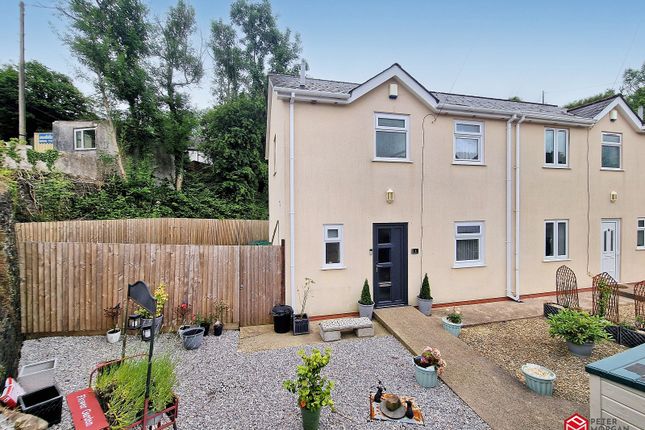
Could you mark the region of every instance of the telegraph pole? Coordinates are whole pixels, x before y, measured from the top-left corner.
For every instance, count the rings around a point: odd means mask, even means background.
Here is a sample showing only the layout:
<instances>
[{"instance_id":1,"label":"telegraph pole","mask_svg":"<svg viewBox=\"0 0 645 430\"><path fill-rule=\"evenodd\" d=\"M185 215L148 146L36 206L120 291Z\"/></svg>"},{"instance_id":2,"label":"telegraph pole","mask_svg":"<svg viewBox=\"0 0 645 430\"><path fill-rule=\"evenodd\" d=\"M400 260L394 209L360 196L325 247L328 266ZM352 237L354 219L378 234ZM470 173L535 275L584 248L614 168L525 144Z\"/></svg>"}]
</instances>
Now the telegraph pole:
<instances>
[{"instance_id":1,"label":"telegraph pole","mask_svg":"<svg viewBox=\"0 0 645 430\"><path fill-rule=\"evenodd\" d=\"M24 54L25 50L24 41L24 1L20 1L19 5L20 9L20 43L19 66L19 139L27 141L26 124L25 90L25 59Z\"/></svg>"}]
</instances>

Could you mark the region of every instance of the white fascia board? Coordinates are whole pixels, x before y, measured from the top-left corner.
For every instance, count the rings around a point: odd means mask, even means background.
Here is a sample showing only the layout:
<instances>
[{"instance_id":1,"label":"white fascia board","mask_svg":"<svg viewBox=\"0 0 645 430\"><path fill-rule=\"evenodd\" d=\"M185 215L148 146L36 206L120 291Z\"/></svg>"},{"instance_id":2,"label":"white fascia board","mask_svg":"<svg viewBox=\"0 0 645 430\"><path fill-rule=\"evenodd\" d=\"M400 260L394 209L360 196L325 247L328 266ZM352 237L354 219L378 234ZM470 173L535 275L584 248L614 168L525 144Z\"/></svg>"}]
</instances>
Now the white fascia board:
<instances>
[{"instance_id":1,"label":"white fascia board","mask_svg":"<svg viewBox=\"0 0 645 430\"><path fill-rule=\"evenodd\" d=\"M267 95L267 113L266 128L267 132L265 138L265 161L269 159L270 131L271 133L270 127L271 115L273 92L273 86L270 79L269 79Z\"/></svg>"},{"instance_id":2,"label":"white fascia board","mask_svg":"<svg viewBox=\"0 0 645 430\"><path fill-rule=\"evenodd\" d=\"M480 113L492 115L500 115L509 118L515 114L525 116L527 120L550 122L556 122L566 124L578 124L583 126L595 124L595 120L586 118L558 116L528 112L483 108L472 108L459 105L443 104L439 104L439 108L442 113L461 114L466 116L471 115L476 115Z\"/></svg>"},{"instance_id":3,"label":"white fascia board","mask_svg":"<svg viewBox=\"0 0 645 430\"><path fill-rule=\"evenodd\" d=\"M290 98L292 93L299 99L302 97L313 98L330 99L345 100L349 99L350 95L341 93L333 93L329 92L321 91L298 89L279 87L275 87L274 89L278 94L280 98Z\"/></svg>"},{"instance_id":4,"label":"white fascia board","mask_svg":"<svg viewBox=\"0 0 645 430\"><path fill-rule=\"evenodd\" d=\"M347 103L351 103L394 77L405 87L414 94L429 107L436 112L438 101L428 91L406 72L397 64L394 65L375 76L352 90Z\"/></svg>"},{"instance_id":5,"label":"white fascia board","mask_svg":"<svg viewBox=\"0 0 645 430\"><path fill-rule=\"evenodd\" d=\"M623 112L631 121L630 121L636 130L640 132L645 132L645 127L642 122L629 106L625 102L622 97L618 97L609 104L599 113L594 117L594 121L598 121L608 114L612 110L617 107L621 109Z\"/></svg>"}]
</instances>

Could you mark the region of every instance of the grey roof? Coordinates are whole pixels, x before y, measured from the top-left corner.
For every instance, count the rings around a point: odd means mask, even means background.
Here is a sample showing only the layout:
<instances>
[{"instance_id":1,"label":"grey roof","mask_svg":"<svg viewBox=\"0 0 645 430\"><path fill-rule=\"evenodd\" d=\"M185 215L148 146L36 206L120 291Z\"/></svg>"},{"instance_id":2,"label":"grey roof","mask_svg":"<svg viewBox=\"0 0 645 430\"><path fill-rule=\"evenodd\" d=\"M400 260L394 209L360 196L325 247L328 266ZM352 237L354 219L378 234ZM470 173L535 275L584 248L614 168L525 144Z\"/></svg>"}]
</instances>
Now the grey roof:
<instances>
[{"instance_id":1,"label":"grey roof","mask_svg":"<svg viewBox=\"0 0 645 430\"><path fill-rule=\"evenodd\" d=\"M494 109L527 114L542 114L552 116L558 116L564 119L573 119L581 116L568 111L564 108L555 105L526 102L520 102L486 97L429 91L439 102L454 105L458 105L475 109ZM330 80L314 79L307 76L304 87L300 87L300 78L296 76L276 74L270 74L269 78L274 87L278 87L290 89L300 89L327 92L331 95L338 94L350 95L353 89L362 84Z\"/></svg>"},{"instance_id":2,"label":"grey roof","mask_svg":"<svg viewBox=\"0 0 645 430\"><path fill-rule=\"evenodd\" d=\"M613 102L615 98L620 97L620 95L616 95L611 97L588 104L578 107L569 110L569 112L574 114L577 116L581 116L587 118L593 118L603 110L611 103Z\"/></svg>"},{"instance_id":3,"label":"grey roof","mask_svg":"<svg viewBox=\"0 0 645 430\"><path fill-rule=\"evenodd\" d=\"M307 77L304 88L300 86L300 78L296 76L276 74L270 74L269 79L275 87L279 87L293 89L300 89L326 92L334 94L348 94L360 84L339 81L316 79Z\"/></svg>"}]
</instances>

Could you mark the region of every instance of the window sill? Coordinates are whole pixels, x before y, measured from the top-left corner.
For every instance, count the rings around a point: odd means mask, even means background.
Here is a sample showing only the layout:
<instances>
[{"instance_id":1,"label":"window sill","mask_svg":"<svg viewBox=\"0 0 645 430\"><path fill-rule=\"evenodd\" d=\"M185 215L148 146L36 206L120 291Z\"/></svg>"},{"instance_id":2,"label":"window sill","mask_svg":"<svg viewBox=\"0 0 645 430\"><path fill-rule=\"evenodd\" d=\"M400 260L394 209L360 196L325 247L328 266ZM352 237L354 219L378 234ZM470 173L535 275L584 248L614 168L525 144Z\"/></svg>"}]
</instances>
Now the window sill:
<instances>
[{"instance_id":1,"label":"window sill","mask_svg":"<svg viewBox=\"0 0 645 430\"><path fill-rule=\"evenodd\" d=\"M571 170L571 167L567 166L546 165L542 165L543 169L547 169L566 170Z\"/></svg>"},{"instance_id":2,"label":"window sill","mask_svg":"<svg viewBox=\"0 0 645 430\"><path fill-rule=\"evenodd\" d=\"M94 151L97 149L95 148L75 148L75 151Z\"/></svg>"},{"instance_id":3,"label":"window sill","mask_svg":"<svg viewBox=\"0 0 645 430\"><path fill-rule=\"evenodd\" d=\"M486 263L480 262L482 263L469 263L453 264L452 268L455 269L473 268L482 267L486 267Z\"/></svg>"},{"instance_id":4,"label":"window sill","mask_svg":"<svg viewBox=\"0 0 645 430\"><path fill-rule=\"evenodd\" d=\"M571 258L567 257L564 257L560 258L545 258L544 257L543 262L547 263L552 262L556 262L571 261Z\"/></svg>"},{"instance_id":5,"label":"window sill","mask_svg":"<svg viewBox=\"0 0 645 430\"><path fill-rule=\"evenodd\" d=\"M452 165L456 165L475 166L480 166L485 167L486 165L485 163L481 162L473 162L461 161L453 160Z\"/></svg>"},{"instance_id":6,"label":"window sill","mask_svg":"<svg viewBox=\"0 0 645 430\"><path fill-rule=\"evenodd\" d=\"M343 270L347 268L346 266L332 266L330 267L324 266L320 268L322 269L320 270L325 271L342 270Z\"/></svg>"},{"instance_id":7,"label":"window sill","mask_svg":"<svg viewBox=\"0 0 645 430\"><path fill-rule=\"evenodd\" d=\"M600 168L601 171L605 171L620 172L624 172L624 169L620 168Z\"/></svg>"},{"instance_id":8,"label":"window sill","mask_svg":"<svg viewBox=\"0 0 645 430\"><path fill-rule=\"evenodd\" d=\"M637 251L645 251L645 247L636 247L635 251L636 250Z\"/></svg>"},{"instance_id":9,"label":"window sill","mask_svg":"<svg viewBox=\"0 0 645 430\"><path fill-rule=\"evenodd\" d=\"M408 159L397 159L379 158L376 158L372 159L372 162L376 162L393 163L413 163L413 161Z\"/></svg>"}]
</instances>

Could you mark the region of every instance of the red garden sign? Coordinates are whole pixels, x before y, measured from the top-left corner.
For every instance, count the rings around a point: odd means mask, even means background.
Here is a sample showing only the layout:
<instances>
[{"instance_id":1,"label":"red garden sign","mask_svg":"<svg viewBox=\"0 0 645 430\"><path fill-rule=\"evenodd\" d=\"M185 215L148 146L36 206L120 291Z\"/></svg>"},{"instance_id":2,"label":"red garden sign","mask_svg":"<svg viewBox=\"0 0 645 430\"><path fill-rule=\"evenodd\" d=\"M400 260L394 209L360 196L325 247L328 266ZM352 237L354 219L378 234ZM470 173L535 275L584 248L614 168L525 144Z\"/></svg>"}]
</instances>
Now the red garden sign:
<instances>
[{"instance_id":1,"label":"red garden sign","mask_svg":"<svg viewBox=\"0 0 645 430\"><path fill-rule=\"evenodd\" d=\"M66 397L67 401L73 419L75 430L96 430L107 429L109 427L103 412L93 392L92 388L86 388L86 389L74 392L70 394Z\"/></svg>"}]
</instances>

